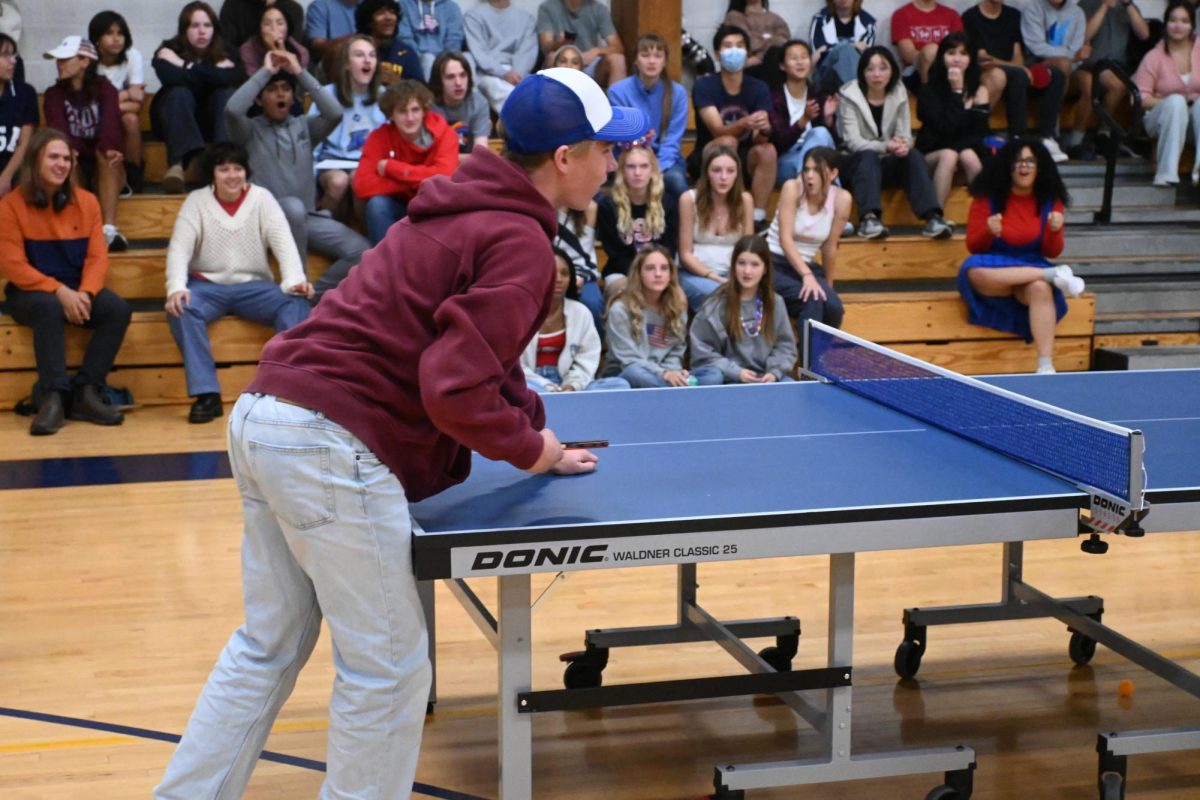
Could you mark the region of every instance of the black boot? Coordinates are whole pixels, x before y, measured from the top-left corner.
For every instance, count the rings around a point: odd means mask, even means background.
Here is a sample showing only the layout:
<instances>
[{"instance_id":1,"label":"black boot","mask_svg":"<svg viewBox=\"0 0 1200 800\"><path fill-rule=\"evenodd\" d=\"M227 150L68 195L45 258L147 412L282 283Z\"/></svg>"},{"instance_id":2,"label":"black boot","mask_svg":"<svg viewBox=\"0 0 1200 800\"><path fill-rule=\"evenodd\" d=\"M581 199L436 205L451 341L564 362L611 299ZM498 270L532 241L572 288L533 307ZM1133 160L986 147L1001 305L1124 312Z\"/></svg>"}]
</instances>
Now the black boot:
<instances>
[{"instance_id":1,"label":"black boot","mask_svg":"<svg viewBox=\"0 0 1200 800\"><path fill-rule=\"evenodd\" d=\"M120 425L123 421L123 412L105 402L98 387L90 384L76 388L74 393L70 418L76 420L85 420L101 425Z\"/></svg>"},{"instance_id":2,"label":"black boot","mask_svg":"<svg viewBox=\"0 0 1200 800\"><path fill-rule=\"evenodd\" d=\"M62 392L50 390L46 392L40 401L38 409L30 427L30 434L36 436L51 435L57 432L65 423L64 401Z\"/></svg>"},{"instance_id":3,"label":"black boot","mask_svg":"<svg viewBox=\"0 0 1200 800\"><path fill-rule=\"evenodd\" d=\"M223 408L221 398L218 393L204 393L197 396L190 410L188 417L188 422L197 424L210 422L215 418L223 415Z\"/></svg>"}]
</instances>

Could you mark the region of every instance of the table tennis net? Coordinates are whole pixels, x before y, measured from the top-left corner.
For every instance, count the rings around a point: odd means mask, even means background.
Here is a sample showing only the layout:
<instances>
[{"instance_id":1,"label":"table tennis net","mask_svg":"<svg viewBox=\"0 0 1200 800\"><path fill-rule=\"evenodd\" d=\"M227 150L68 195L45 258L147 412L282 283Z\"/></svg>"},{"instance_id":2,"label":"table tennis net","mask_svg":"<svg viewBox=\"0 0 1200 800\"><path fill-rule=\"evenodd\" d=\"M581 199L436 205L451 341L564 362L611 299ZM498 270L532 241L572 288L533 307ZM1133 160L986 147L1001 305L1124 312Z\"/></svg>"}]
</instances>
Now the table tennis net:
<instances>
[{"instance_id":1,"label":"table tennis net","mask_svg":"<svg viewBox=\"0 0 1200 800\"><path fill-rule=\"evenodd\" d=\"M859 395L1083 486L1093 487L1131 503L1131 432L1023 397L912 358L816 323L808 328L807 370Z\"/></svg>"}]
</instances>

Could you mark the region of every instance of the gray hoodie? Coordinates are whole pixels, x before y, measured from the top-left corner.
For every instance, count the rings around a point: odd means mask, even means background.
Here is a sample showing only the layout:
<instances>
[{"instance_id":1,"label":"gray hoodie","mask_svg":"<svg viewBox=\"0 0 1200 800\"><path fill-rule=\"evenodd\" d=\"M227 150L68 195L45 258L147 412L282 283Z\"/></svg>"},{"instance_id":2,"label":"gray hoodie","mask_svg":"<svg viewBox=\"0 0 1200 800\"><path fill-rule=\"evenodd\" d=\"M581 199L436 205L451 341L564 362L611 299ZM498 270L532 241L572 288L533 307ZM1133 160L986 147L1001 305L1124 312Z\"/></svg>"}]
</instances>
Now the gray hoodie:
<instances>
[{"instance_id":1,"label":"gray hoodie","mask_svg":"<svg viewBox=\"0 0 1200 800\"><path fill-rule=\"evenodd\" d=\"M772 345L765 335L751 336L744 334L737 342L730 337L726 325L725 292L715 292L705 300L691 324L691 361L693 369L705 366L716 366L722 373L726 383L741 383L740 375L741 369L749 369L761 375L770 372L777 379L790 373L796 362L798 351L790 320L786 312L784 301L778 294L774 295L774 326L775 340ZM741 318L753 320L755 314L755 302L751 300L741 302Z\"/></svg>"},{"instance_id":2,"label":"gray hoodie","mask_svg":"<svg viewBox=\"0 0 1200 800\"><path fill-rule=\"evenodd\" d=\"M301 71L297 77L298 86L311 96L319 112L318 116L289 116L281 123L275 124L262 115L251 118L246 115L275 73L264 66L246 81L228 101L225 112L229 138L247 148L252 175L252 182L269 190L276 198L299 197L308 211L315 210L315 182L313 178L313 154L315 146L341 124L343 110L336 97L322 89L316 79L306 71Z\"/></svg>"},{"instance_id":3,"label":"gray hoodie","mask_svg":"<svg viewBox=\"0 0 1200 800\"><path fill-rule=\"evenodd\" d=\"M1064 57L1072 60L1084 43L1086 19L1076 0L1066 0L1060 8L1054 8L1048 0L1031 0L1022 7L1021 33L1026 47L1035 60Z\"/></svg>"}]
</instances>

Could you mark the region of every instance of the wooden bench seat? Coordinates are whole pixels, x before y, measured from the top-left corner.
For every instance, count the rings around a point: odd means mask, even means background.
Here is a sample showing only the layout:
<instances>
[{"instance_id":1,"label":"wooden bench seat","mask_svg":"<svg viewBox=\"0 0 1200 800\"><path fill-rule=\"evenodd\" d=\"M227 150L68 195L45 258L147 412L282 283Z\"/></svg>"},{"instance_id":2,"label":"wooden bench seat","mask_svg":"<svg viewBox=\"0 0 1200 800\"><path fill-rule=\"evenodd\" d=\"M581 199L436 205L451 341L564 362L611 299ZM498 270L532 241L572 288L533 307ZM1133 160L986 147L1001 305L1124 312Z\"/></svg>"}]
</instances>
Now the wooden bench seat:
<instances>
[{"instance_id":1,"label":"wooden bench seat","mask_svg":"<svg viewBox=\"0 0 1200 800\"><path fill-rule=\"evenodd\" d=\"M147 405L170 404L188 402L182 358L169 330L165 312L135 312L108 383L130 389L138 403ZM213 323L208 329L223 395L228 400L235 399L253 376L262 347L275 332L270 328L234 318L226 318ZM21 399L28 396L36 377L32 332L5 316L0 318L0 409L10 409ZM74 368L80 364L90 332L69 325L67 329L67 359L69 367Z\"/></svg>"},{"instance_id":2,"label":"wooden bench seat","mask_svg":"<svg viewBox=\"0 0 1200 800\"><path fill-rule=\"evenodd\" d=\"M1032 372L1036 366L1036 351L1012 335L971 324L967 321L966 306L956 291L928 292L861 292L841 295L846 309L843 330L964 374ZM1089 369L1095 311L1094 295L1068 299L1068 313L1056 331L1055 366L1059 371L1080 371Z\"/></svg>"}]
</instances>

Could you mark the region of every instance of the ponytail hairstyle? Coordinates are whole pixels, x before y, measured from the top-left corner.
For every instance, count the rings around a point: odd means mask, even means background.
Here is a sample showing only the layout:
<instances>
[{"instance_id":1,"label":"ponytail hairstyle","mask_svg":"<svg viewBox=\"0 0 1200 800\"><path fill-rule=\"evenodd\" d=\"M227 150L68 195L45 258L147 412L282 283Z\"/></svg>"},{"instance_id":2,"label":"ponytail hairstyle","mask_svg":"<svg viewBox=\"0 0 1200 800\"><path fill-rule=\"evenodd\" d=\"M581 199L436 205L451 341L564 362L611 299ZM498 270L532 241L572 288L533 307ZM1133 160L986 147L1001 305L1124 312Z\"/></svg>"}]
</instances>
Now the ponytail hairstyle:
<instances>
[{"instance_id":1,"label":"ponytail hairstyle","mask_svg":"<svg viewBox=\"0 0 1200 800\"><path fill-rule=\"evenodd\" d=\"M762 305L761 332L769 343L775 344L774 316L775 312L772 256L768 245L764 237L756 235L748 235L740 238L734 247L730 264L731 276L718 291L722 293L726 331L732 341L741 341L744 331L741 316L741 288L736 275L736 264L739 256L745 253L750 253L758 257L764 263L764 270L755 295Z\"/></svg>"},{"instance_id":2,"label":"ponytail hairstyle","mask_svg":"<svg viewBox=\"0 0 1200 800\"><path fill-rule=\"evenodd\" d=\"M672 335L680 339L684 338L686 334L688 308L686 298L679 281L678 268L667 249L659 244L650 244L639 252L631 264L625 286L618 299L624 303L630 315L631 323L635 336L641 336L644 318L644 310L649 304L642 281L641 271L647 259L652 255L661 255L668 263L671 276L668 285L664 290L659 303L667 328Z\"/></svg>"}]
</instances>

